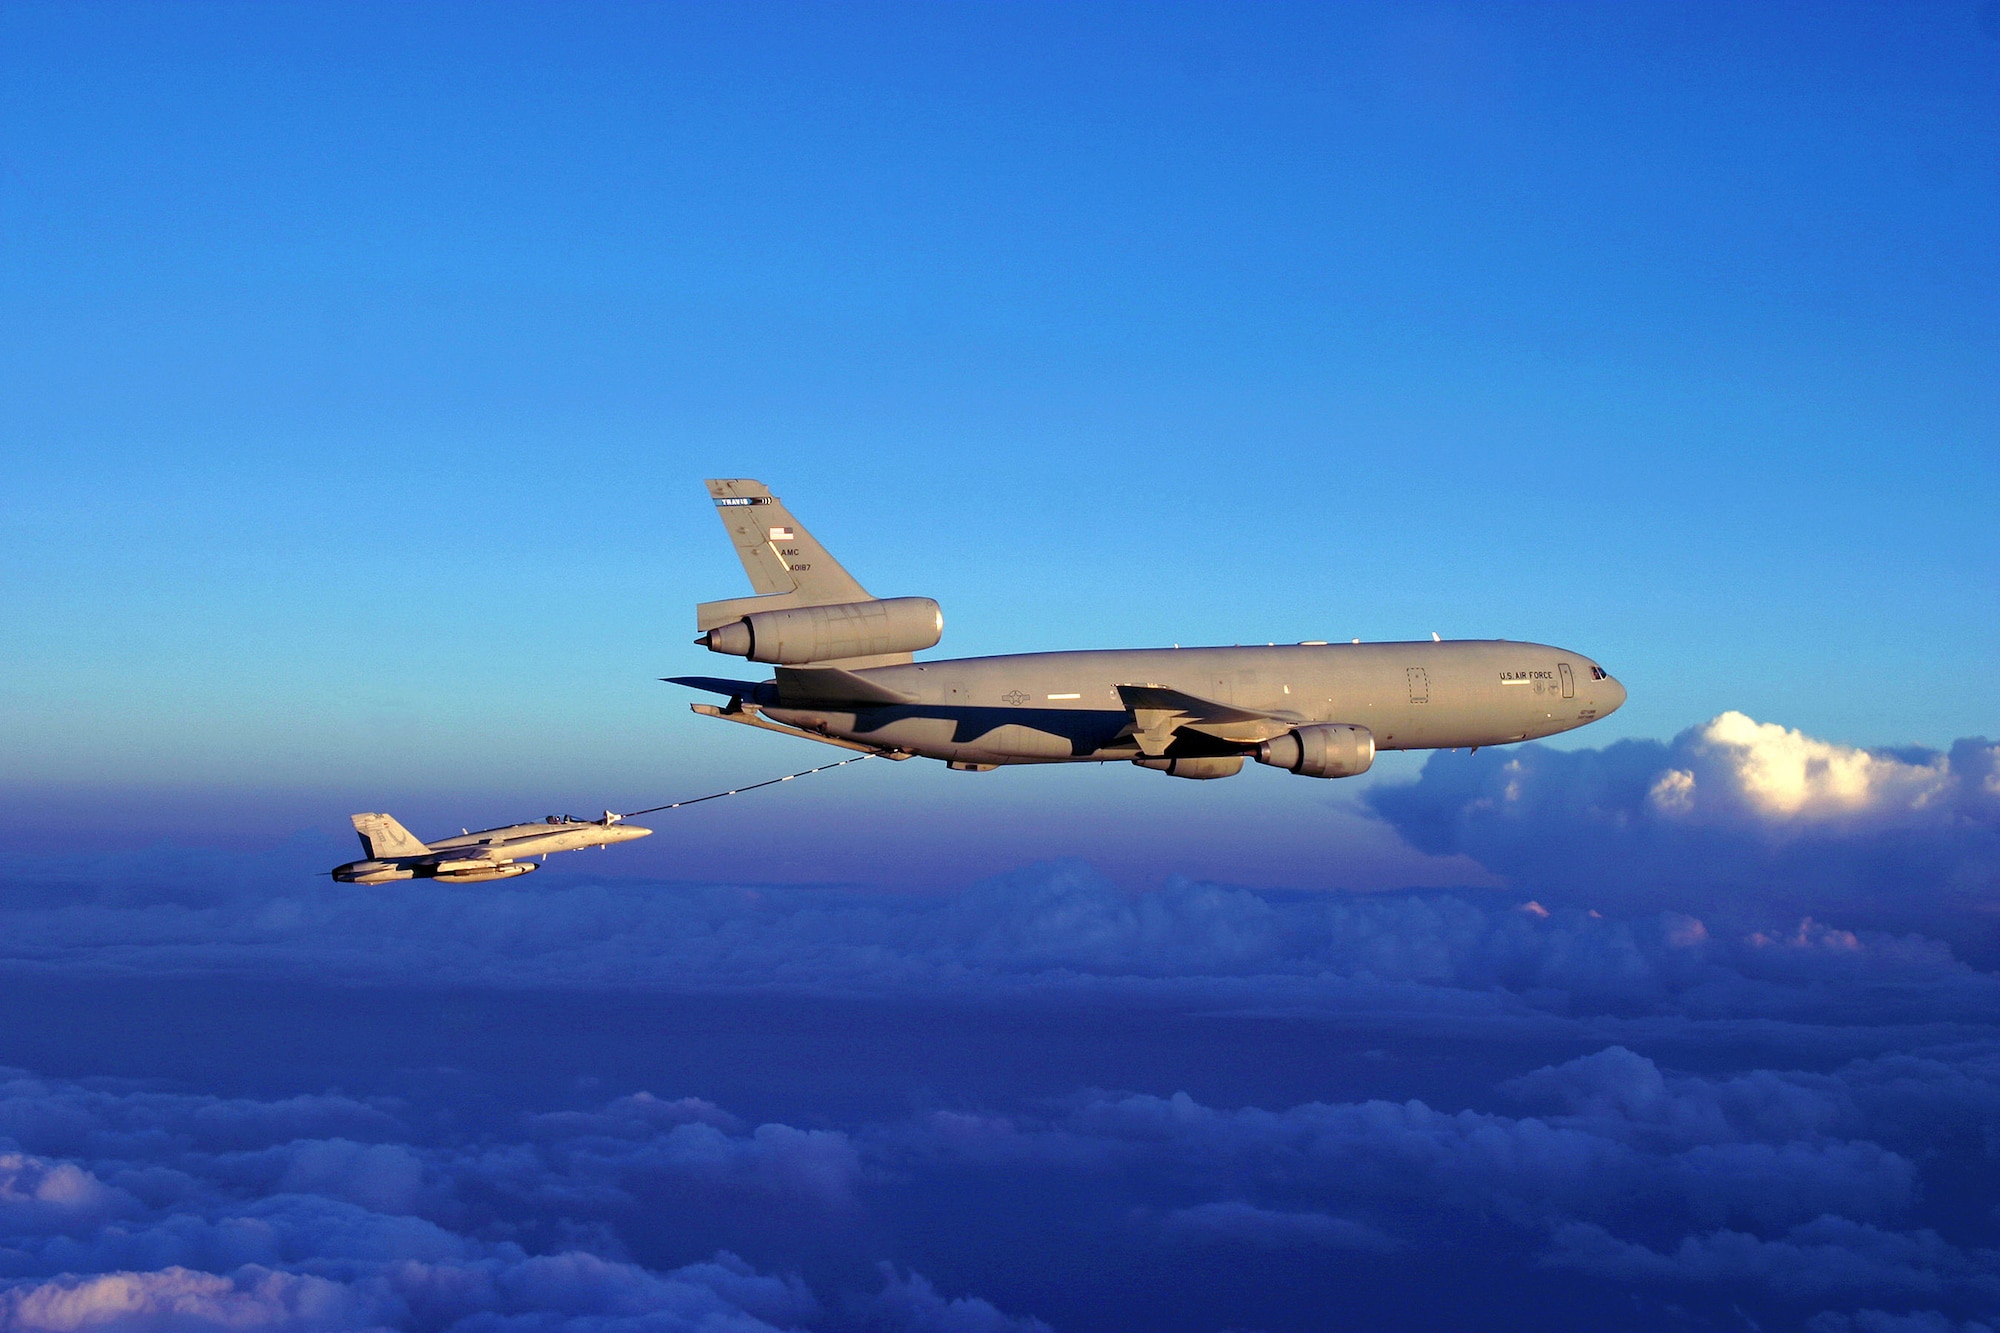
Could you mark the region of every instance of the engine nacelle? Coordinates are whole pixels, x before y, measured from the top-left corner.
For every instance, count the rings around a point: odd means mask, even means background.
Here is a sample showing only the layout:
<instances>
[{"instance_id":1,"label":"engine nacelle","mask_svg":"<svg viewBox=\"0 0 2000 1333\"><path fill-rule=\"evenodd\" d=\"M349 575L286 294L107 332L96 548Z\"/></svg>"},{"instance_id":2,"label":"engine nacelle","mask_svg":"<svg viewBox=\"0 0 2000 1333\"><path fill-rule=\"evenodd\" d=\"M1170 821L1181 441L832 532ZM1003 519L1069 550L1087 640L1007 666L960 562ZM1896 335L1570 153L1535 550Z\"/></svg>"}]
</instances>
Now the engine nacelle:
<instances>
[{"instance_id":1,"label":"engine nacelle","mask_svg":"<svg viewBox=\"0 0 2000 1333\"><path fill-rule=\"evenodd\" d=\"M1370 768L1375 754L1374 738L1370 729L1357 725L1328 723L1302 726L1260 745L1254 755L1259 762L1287 769L1300 775L1319 778L1340 778L1362 774Z\"/></svg>"},{"instance_id":2,"label":"engine nacelle","mask_svg":"<svg viewBox=\"0 0 2000 1333\"><path fill-rule=\"evenodd\" d=\"M758 662L794 665L916 651L933 647L942 639L942 614L937 602L928 598L907 597L757 612L710 630L696 641L715 652L739 656Z\"/></svg>"},{"instance_id":3,"label":"engine nacelle","mask_svg":"<svg viewBox=\"0 0 2000 1333\"><path fill-rule=\"evenodd\" d=\"M1164 772L1171 776L1197 780L1219 779L1237 775L1242 769L1245 760L1239 755L1223 756L1201 756L1174 758L1143 758L1132 761L1138 766Z\"/></svg>"}]
</instances>

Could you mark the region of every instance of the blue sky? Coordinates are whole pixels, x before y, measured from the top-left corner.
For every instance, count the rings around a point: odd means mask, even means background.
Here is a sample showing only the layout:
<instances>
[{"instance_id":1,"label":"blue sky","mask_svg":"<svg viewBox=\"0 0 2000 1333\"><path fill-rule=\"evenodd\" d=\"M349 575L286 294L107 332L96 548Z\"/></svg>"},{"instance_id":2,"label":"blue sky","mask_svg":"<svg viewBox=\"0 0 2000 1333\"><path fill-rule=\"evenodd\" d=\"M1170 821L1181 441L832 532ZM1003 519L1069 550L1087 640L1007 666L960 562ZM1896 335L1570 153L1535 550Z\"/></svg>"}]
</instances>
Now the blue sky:
<instances>
[{"instance_id":1,"label":"blue sky","mask_svg":"<svg viewBox=\"0 0 2000 1333\"><path fill-rule=\"evenodd\" d=\"M2000 64L1969 6L1267 7L500 7L7 5L0 291L9 501L0 538L18 778L55 785L380 790L457 780L526 794L718 777L745 740L696 723L654 678L712 661L687 643L688 603L742 586L697 486L713 473L767 478L876 590L939 596L951 652L1326 637L1511 636L1599 655L1633 685L1633 703L1589 737L1669 734L1729 707L1858 744L1939 743L1992 728L2000 278Z\"/></svg>"},{"instance_id":2,"label":"blue sky","mask_svg":"<svg viewBox=\"0 0 2000 1333\"><path fill-rule=\"evenodd\" d=\"M2000 567L2000 9L1993 4L1183 5L0 4L0 1014L0 1329L628 1333L960 1333L1487 1328L1990 1333L2000 1316L2000 991ZM332 886L318 872L353 852L348 811L390 808L417 830L635 806L824 763L831 751L698 719L659 677L728 667L692 645L692 602L748 590L699 482L764 478L876 594L938 597L950 654L1148 644L1503 636L1563 644L1605 662L1632 690L1623 711L1554 745L1386 757L1365 780L1178 782L1120 764L966 774L878 761L659 818L658 836L501 885Z\"/></svg>"}]
</instances>

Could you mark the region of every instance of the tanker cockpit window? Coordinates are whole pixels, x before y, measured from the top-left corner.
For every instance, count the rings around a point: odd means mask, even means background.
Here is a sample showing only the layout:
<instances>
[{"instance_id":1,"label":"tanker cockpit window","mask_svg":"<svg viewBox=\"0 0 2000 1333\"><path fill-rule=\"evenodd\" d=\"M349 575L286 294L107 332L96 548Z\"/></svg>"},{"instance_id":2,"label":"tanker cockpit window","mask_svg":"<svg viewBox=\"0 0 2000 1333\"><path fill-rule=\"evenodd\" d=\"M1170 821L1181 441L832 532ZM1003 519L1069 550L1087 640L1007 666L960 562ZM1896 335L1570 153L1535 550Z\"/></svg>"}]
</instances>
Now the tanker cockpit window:
<instances>
[{"instance_id":1,"label":"tanker cockpit window","mask_svg":"<svg viewBox=\"0 0 2000 1333\"><path fill-rule=\"evenodd\" d=\"M1592 665L1592 680L1600 681L1608 679L1610 674L1601 667Z\"/></svg>"}]
</instances>

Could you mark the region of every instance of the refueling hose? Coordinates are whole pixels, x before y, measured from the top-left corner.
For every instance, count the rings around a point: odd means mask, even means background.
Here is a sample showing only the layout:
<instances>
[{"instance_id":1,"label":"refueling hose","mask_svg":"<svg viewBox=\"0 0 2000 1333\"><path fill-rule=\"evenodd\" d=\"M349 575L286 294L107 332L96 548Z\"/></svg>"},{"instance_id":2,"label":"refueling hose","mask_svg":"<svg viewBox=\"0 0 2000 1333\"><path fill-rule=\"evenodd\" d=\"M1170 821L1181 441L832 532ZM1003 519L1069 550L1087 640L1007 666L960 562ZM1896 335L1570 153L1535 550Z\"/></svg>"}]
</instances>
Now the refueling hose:
<instances>
[{"instance_id":1,"label":"refueling hose","mask_svg":"<svg viewBox=\"0 0 2000 1333\"><path fill-rule=\"evenodd\" d=\"M873 752L732 789L620 814L616 818L620 820L677 808L737 795L877 757Z\"/></svg>"}]
</instances>

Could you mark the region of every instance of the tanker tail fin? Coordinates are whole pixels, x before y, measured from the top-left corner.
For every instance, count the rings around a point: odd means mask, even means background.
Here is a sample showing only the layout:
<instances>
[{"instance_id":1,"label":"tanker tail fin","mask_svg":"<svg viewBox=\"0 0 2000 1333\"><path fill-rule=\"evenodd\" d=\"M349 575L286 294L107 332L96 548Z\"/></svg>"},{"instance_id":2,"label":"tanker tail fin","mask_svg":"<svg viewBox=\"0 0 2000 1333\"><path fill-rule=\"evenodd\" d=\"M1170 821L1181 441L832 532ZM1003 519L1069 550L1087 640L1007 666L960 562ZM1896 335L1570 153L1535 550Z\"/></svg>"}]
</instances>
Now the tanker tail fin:
<instances>
[{"instance_id":1,"label":"tanker tail fin","mask_svg":"<svg viewBox=\"0 0 2000 1333\"><path fill-rule=\"evenodd\" d=\"M772 599L758 604L757 610L850 603L871 600L870 595L812 536L762 482L750 479L709 479L706 485L756 594Z\"/></svg>"}]
</instances>

